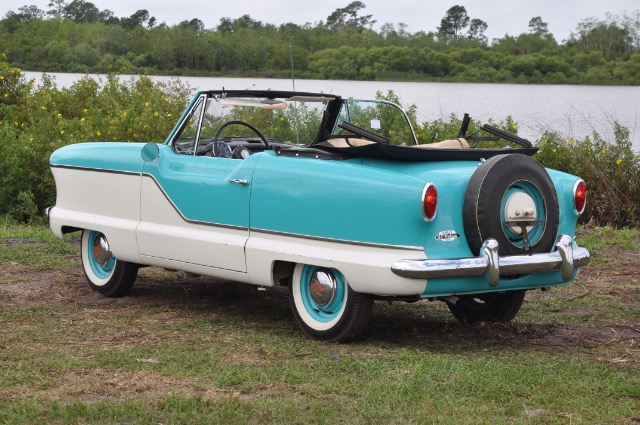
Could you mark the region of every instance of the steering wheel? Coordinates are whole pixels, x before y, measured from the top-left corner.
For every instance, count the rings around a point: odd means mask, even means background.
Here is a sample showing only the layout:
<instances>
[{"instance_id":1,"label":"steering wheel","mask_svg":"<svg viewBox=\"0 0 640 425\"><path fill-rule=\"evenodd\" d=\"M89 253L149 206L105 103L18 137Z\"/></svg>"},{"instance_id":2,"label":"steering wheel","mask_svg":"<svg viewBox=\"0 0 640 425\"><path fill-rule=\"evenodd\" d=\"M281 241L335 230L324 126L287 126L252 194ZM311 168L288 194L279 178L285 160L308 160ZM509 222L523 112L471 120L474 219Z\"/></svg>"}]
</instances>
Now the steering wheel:
<instances>
[{"instance_id":1,"label":"steering wheel","mask_svg":"<svg viewBox=\"0 0 640 425\"><path fill-rule=\"evenodd\" d=\"M260 131L250 124L246 122L238 120L233 120L226 122L220 126L215 135L213 141L213 150L214 156L220 156L221 150L218 145L218 140L222 130L228 126L233 125L241 125L246 127L250 129L258 135L267 150L270 149L270 145L265 137Z\"/></svg>"}]
</instances>

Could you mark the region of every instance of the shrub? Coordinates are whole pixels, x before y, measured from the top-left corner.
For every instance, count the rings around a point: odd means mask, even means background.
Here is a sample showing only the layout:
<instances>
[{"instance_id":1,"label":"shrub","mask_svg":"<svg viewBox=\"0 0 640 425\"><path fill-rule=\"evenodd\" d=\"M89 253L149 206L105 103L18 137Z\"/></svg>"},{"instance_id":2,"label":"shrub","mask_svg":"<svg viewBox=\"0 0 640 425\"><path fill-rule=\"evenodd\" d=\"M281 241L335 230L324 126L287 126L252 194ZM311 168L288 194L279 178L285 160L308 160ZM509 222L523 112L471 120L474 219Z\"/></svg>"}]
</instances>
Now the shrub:
<instances>
[{"instance_id":1,"label":"shrub","mask_svg":"<svg viewBox=\"0 0 640 425\"><path fill-rule=\"evenodd\" d=\"M588 185L588 197L587 208L583 216L583 220L595 219L599 224L611 224L617 226L636 226L640 224L640 160L637 152L633 150L629 130L614 122L613 141L604 140L597 132L582 140L565 140L556 132L546 132L537 144L540 149L535 158L545 166L581 176Z\"/></svg>"},{"instance_id":2,"label":"shrub","mask_svg":"<svg viewBox=\"0 0 640 425\"><path fill-rule=\"evenodd\" d=\"M8 214L21 221L33 221L38 213L55 202L55 188L48 161L53 150L68 144L89 141L111 141L162 142L172 129L183 110L191 89L175 80L169 83L153 83L149 77L136 77L124 82L114 75L109 75L104 82L86 76L67 88L59 88L52 79L45 77L41 85L35 86L33 82L25 80L19 69L7 67L4 57L0 60L0 216Z\"/></svg>"}]
</instances>

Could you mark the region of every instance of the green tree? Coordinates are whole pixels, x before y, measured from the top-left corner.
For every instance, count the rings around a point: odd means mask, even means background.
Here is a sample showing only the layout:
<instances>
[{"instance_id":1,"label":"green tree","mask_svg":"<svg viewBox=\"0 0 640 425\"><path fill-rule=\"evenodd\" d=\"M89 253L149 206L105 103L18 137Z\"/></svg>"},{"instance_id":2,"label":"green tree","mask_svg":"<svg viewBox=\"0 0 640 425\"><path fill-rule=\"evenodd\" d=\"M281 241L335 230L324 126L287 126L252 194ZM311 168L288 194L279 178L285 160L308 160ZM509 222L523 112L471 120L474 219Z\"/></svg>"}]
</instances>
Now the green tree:
<instances>
[{"instance_id":1,"label":"green tree","mask_svg":"<svg viewBox=\"0 0 640 425\"><path fill-rule=\"evenodd\" d=\"M438 28L438 33L445 38L453 38L458 39L463 29L467 27L469 24L470 19L464 6L456 5L447 10L446 14L441 21L440 25Z\"/></svg>"},{"instance_id":2,"label":"green tree","mask_svg":"<svg viewBox=\"0 0 640 425\"><path fill-rule=\"evenodd\" d=\"M467 35L468 39L477 41L485 43L487 42L487 38L484 34L488 27L488 24L480 19L471 19L469 29Z\"/></svg>"},{"instance_id":3,"label":"green tree","mask_svg":"<svg viewBox=\"0 0 640 425\"><path fill-rule=\"evenodd\" d=\"M74 0L66 5L63 12L62 17L77 23L84 22L92 23L97 22L102 18L100 11L93 3L82 0Z\"/></svg>"},{"instance_id":4,"label":"green tree","mask_svg":"<svg viewBox=\"0 0 640 425\"><path fill-rule=\"evenodd\" d=\"M28 6L22 6L19 8L17 13L12 11L6 12L5 19L14 20L20 22L30 22L36 20L40 20L44 18L45 12L34 5Z\"/></svg>"},{"instance_id":5,"label":"green tree","mask_svg":"<svg viewBox=\"0 0 640 425\"><path fill-rule=\"evenodd\" d=\"M367 6L359 1L354 1L343 8L336 9L332 14L327 17L327 26L333 29L339 29L345 27L350 27L358 30L362 30L366 28L370 28L377 21L372 19L372 15L368 15L358 16L359 12Z\"/></svg>"},{"instance_id":6,"label":"green tree","mask_svg":"<svg viewBox=\"0 0 640 425\"><path fill-rule=\"evenodd\" d=\"M549 34L548 25L546 22L544 22L540 16L538 16L531 19L528 24L530 33L535 34L542 36Z\"/></svg>"},{"instance_id":7,"label":"green tree","mask_svg":"<svg viewBox=\"0 0 640 425\"><path fill-rule=\"evenodd\" d=\"M607 60L624 59L633 49L633 40L629 30L618 23L616 18L609 16L609 21L604 21L593 18L586 19L580 22L576 28L576 32L571 34L568 46L574 46L582 51L592 51L596 50L601 51Z\"/></svg>"}]
</instances>

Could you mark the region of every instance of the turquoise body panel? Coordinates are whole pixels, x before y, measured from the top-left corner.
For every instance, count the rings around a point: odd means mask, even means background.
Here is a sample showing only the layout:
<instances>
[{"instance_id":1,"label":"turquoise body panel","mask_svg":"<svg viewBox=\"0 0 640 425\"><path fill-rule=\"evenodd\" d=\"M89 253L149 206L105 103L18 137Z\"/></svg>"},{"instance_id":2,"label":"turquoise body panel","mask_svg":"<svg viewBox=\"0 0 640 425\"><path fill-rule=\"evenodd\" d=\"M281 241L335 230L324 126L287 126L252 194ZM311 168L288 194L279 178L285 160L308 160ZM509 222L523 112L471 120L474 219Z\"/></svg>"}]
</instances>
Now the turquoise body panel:
<instances>
[{"instance_id":1,"label":"turquoise body panel","mask_svg":"<svg viewBox=\"0 0 640 425\"><path fill-rule=\"evenodd\" d=\"M251 228L347 241L410 246L422 246L427 223L423 220L421 210L421 196L425 182L417 177L366 165L359 159L340 161L295 157L278 157L272 152L264 152L256 169L252 184L251 211Z\"/></svg>"},{"instance_id":2,"label":"turquoise body panel","mask_svg":"<svg viewBox=\"0 0 640 425\"><path fill-rule=\"evenodd\" d=\"M65 146L53 152L50 158L50 166L57 166L85 168L100 170L133 173L142 173L143 163L140 153L144 144L140 143L106 142L96 142L94 143L82 143Z\"/></svg>"},{"instance_id":3,"label":"turquoise body panel","mask_svg":"<svg viewBox=\"0 0 640 425\"><path fill-rule=\"evenodd\" d=\"M168 145L159 145L159 155L157 159L144 164L144 175L152 177L184 219L189 221L247 228L249 227L249 199L251 192L251 187L230 182L233 179L245 179L250 181L255 167L260 155L254 155L244 160L175 154Z\"/></svg>"}]
</instances>

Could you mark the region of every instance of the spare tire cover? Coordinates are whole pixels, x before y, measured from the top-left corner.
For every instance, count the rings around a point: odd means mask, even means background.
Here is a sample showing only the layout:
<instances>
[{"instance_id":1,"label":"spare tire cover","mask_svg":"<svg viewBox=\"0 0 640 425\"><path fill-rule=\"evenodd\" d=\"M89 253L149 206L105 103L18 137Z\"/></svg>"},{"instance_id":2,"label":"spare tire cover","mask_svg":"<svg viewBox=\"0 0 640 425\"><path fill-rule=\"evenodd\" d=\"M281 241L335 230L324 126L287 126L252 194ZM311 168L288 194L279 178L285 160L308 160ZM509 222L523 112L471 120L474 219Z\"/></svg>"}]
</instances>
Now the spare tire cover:
<instances>
[{"instance_id":1,"label":"spare tire cover","mask_svg":"<svg viewBox=\"0 0 640 425\"><path fill-rule=\"evenodd\" d=\"M481 163L470 179L464 198L463 211L464 228L469 246L474 255L479 255L483 242L490 238L494 239L498 242L500 255L516 255L528 253L550 252L554 247L558 230L559 214L557 195L553 184L544 167L530 157L519 154L508 154L493 157ZM526 210L531 216L532 225L526 227L529 245L525 243L522 228L513 225L510 217L520 216L521 210Z\"/></svg>"}]
</instances>

